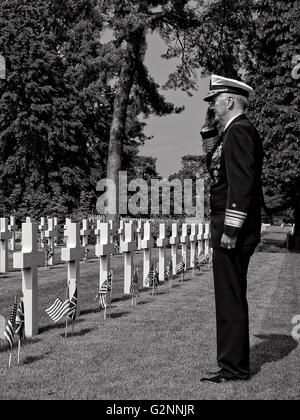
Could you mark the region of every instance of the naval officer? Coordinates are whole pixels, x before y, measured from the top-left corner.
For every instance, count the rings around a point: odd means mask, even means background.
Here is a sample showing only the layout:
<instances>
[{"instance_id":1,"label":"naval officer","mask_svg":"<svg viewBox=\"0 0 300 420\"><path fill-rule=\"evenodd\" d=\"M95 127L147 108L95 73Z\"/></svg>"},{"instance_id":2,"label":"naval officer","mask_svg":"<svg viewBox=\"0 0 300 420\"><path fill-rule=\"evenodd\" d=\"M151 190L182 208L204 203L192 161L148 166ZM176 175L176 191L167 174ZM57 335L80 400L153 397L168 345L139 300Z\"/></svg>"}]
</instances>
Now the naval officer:
<instances>
[{"instance_id":1,"label":"naval officer","mask_svg":"<svg viewBox=\"0 0 300 420\"><path fill-rule=\"evenodd\" d=\"M249 319L247 297L247 275L250 259L260 241L261 219L261 206L263 150L262 142L257 130L245 114L248 104L249 95L253 92L252 88L246 84L237 80L213 75L211 79L209 95L203 100L210 103L210 107L214 108L216 119L222 126L222 133L215 143L209 157L209 170L212 180L210 195L212 241L213 253L213 267L216 307L217 329L217 359L220 370L211 377L202 379L203 382L220 383L237 380L249 380L250 373ZM215 131L211 136L217 136Z\"/></svg>"}]
</instances>

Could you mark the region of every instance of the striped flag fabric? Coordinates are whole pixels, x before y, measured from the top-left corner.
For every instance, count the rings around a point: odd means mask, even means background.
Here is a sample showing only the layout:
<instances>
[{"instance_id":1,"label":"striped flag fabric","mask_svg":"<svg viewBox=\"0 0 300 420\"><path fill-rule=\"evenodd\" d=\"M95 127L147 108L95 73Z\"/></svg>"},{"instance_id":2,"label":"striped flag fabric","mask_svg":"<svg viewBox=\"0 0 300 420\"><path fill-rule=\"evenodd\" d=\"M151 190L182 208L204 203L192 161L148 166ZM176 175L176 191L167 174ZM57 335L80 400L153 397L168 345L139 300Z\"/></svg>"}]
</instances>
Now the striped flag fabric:
<instances>
[{"instance_id":1,"label":"striped flag fabric","mask_svg":"<svg viewBox=\"0 0 300 420\"><path fill-rule=\"evenodd\" d=\"M25 320L24 305L24 301L23 296L20 300L20 302L17 310L15 326L15 334L17 334L18 335L20 340L22 341L24 339L25 333Z\"/></svg>"},{"instance_id":2,"label":"striped flag fabric","mask_svg":"<svg viewBox=\"0 0 300 420\"><path fill-rule=\"evenodd\" d=\"M159 276L157 268L154 268L154 264L153 264L150 271L148 276L147 279L146 284L149 285L150 288L154 286L155 287L157 287L159 284Z\"/></svg>"},{"instance_id":3,"label":"striped flag fabric","mask_svg":"<svg viewBox=\"0 0 300 420\"><path fill-rule=\"evenodd\" d=\"M65 288L60 292L53 305L47 309L46 308L46 312L53 322L56 323L65 316L67 316L70 310L69 288L68 286Z\"/></svg>"},{"instance_id":4,"label":"striped flag fabric","mask_svg":"<svg viewBox=\"0 0 300 420\"><path fill-rule=\"evenodd\" d=\"M69 309L68 318L72 320L73 321L75 321L77 312L77 287L72 298L70 301L70 305Z\"/></svg>"},{"instance_id":5,"label":"striped flag fabric","mask_svg":"<svg viewBox=\"0 0 300 420\"><path fill-rule=\"evenodd\" d=\"M185 269L185 261L182 259L179 264L177 264L176 268L176 272L177 274L181 274Z\"/></svg>"},{"instance_id":6,"label":"striped flag fabric","mask_svg":"<svg viewBox=\"0 0 300 420\"><path fill-rule=\"evenodd\" d=\"M95 298L94 301L99 300L99 305L104 309L108 308L107 307L107 295L109 291L110 293L112 286L112 280L113 272L111 269L110 271L107 278L104 282L100 288L98 293Z\"/></svg>"},{"instance_id":7,"label":"striped flag fabric","mask_svg":"<svg viewBox=\"0 0 300 420\"><path fill-rule=\"evenodd\" d=\"M120 253L120 249L119 245L117 241L115 241L113 247L113 249L114 253L118 254Z\"/></svg>"},{"instance_id":8,"label":"striped flag fabric","mask_svg":"<svg viewBox=\"0 0 300 420\"><path fill-rule=\"evenodd\" d=\"M8 343L11 349L12 349L13 345L15 329L16 318L17 310L17 299L15 299L15 302L11 310L10 315L6 323L6 327L5 329L4 336Z\"/></svg>"},{"instance_id":9,"label":"striped flag fabric","mask_svg":"<svg viewBox=\"0 0 300 420\"><path fill-rule=\"evenodd\" d=\"M195 256L194 263L195 268L200 269L202 265L206 264L207 259L206 258L205 254L204 253L200 253L198 256Z\"/></svg>"},{"instance_id":10,"label":"striped flag fabric","mask_svg":"<svg viewBox=\"0 0 300 420\"><path fill-rule=\"evenodd\" d=\"M130 294L135 297L138 296L139 296L139 282L138 273L138 269L136 268L134 272L134 275L131 281L130 290Z\"/></svg>"},{"instance_id":11,"label":"striped flag fabric","mask_svg":"<svg viewBox=\"0 0 300 420\"><path fill-rule=\"evenodd\" d=\"M165 275L165 281L169 281L172 274L172 270L173 266L172 264L172 260L170 260L170 261L166 268Z\"/></svg>"}]
</instances>

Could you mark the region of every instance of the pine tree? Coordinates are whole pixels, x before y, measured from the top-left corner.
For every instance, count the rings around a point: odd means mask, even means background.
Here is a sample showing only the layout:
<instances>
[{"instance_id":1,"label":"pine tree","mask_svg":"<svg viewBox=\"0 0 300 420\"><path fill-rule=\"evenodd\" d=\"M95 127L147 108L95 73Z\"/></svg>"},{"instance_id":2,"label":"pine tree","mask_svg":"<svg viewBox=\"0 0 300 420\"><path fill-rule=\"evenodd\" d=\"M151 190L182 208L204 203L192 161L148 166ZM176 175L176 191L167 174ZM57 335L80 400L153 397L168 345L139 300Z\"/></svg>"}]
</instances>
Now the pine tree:
<instances>
[{"instance_id":1,"label":"pine tree","mask_svg":"<svg viewBox=\"0 0 300 420\"><path fill-rule=\"evenodd\" d=\"M299 52L300 36L299 30L300 8L299 2L294 0L288 0L273 2L269 0L258 0L255 5L255 37L246 37L245 45L249 47L245 63L248 74L248 80L255 90L255 95L251 107L252 118L260 132L264 143L265 159L263 174L263 182L267 205L281 211L290 207L294 210L296 225L297 249L300 250L300 153L299 149L300 127L300 109L299 80L292 77L293 65L293 57Z\"/></svg>"},{"instance_id":2,"label":"pine tree","mask_svg":"<svg viewBox=\"0 0 300 420\"><path fill-rule=\"evenodd\" d=\"M1 27L0 44L7 63L7 79L1 90L0 109L0 152L1 156L0 171L0 191L1 213L7 214L14 210L18 210L20 215L28 214L34 216L52 211L67 213L77 202L81 189L89 182L89 165L87 149L87 136L83 122L83 110L77 98L76 88L66 82L66 67L63 54L59 51L54 26L59 24L59 19L50 13L51 3L40 0L36 1L7 0L1 7L0 23Z\"/></svg>"}]
</instances>

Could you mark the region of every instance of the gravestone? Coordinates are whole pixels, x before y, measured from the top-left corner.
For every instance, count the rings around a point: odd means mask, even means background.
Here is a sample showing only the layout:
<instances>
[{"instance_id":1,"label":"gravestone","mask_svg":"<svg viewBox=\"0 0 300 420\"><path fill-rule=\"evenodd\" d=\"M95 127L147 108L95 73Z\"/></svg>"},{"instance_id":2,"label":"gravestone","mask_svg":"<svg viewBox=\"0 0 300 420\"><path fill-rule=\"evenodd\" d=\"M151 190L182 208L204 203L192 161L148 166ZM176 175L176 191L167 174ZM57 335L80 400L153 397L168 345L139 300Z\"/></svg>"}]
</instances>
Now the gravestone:
<instances>
[{"instance_id":1,"label":"gravestone","mask_svg":"<svg viewBox=\"0 0 300 420\"><path fill-rule=\"evenodd\" d=\"M99 220L97 220L96 229L95 227L94 233L96 237L96 244L100 244L100 240L101 226L101 221Z\"/></svg>"},{"instance_id":2,"label":"gravestone","mask_svg":"<svg viewBox=\"0 0 300 420\"><path fill-rule=\"evenodd\" d=\"M194 269L194 265L196 253L196 248L198 229L198 225L194 223L192 223L191 226L190 245L190 268Z\"/></svg>"},{"instance_id":3,"label":"gravestone","mask_svg":"<svg viewBox=\"0 0 300 420\"><path fill-rule=\"evenodd\" d=\"M138 245L138 250L139 250L143 249L141 247L142 236L143 228L143 222L140 220L138 220L138 224L136 230Z\"/></svg>"},{"instance_id":4,"label":"gravestone","mask_svg":"<svg viewBox=\"0 0 300 420\"><path fill-rule=\"evenodd\" d=\"M182 234L180 238L180 241L182 245L182 257L185 262L185 272L187 269L187 252L188 246L190 242L189 237L187 232L188 228L188 224L187 223L183 223L182 226Z\"/></svg>"},{"instance_id":5,"label":"gravestone","mask_svg":"<svg viewBox=\"0 0 300 420\"><path fill-rule=\"evenodd\" d=\"M45 246L45 232L47 228L46 224L46 220L45 217L41 217L41 221L38 227L40 234L40 246L43 250Z\"/></svg>"},{"instance_id":6,"label":"gravestone","mask_svg":"<svg viewBox=\"0 0 300 420\"><path fill-rule=\"evenodd\" d=\"M44 251L38 251L37 241L38 227L37 223L22 223L22 251L13 253L13 267L17 269L21 269L22 275L22 290L24 298L25 328L25 336L28 338L35 336L38 332L39 317L38 314L38 267L43 266L44 262Z\"/></svg>"},{"instance_id":7,"label":"gravestone","mask_svg":"<svg viewBox=\"0 0 300 420\"><path fill-rule=\"evenodd\" d=\"M199 223L198 226L198 231L197 240L198 244L197 255L204 253L204 225L203 223Z\"/></svg>"},{"instance_id":8,"label":"gravestone","mask_svg":"<svg viewBox=\"0 0 300 420\"><path fill-rule=\"evenodd\" d=\"M85 218L82 222L82 228L80 232L80 233L82 240L82 245L83 247L87 247L88 246L89 238L90 231L88 225L88 220L86 219Z\"/></svg>"},{"instance_id":9,"label":"gravestone","mask_svg":"<svg viewBox=\"0 0 300 420\"><path fill-rule=\"evenodd\" d=\"M8 247L9 241L12 237L12 233L9 231L8 226L8 219L6 218L1 218L0 221L0 273L6 273L8 270Z\"/></svg>"},{"instance_id":10,"label":"gravestone","mask_svg":"<svg viewBox=\"0 0 300 420\"><path fill-rule=\"evenodd\" d=\"M210 239L211 237L210 224L208 223L205 224L204 241L204 251L205 255L208 255L210 251Z\"/></svg>"},{"instance_id":11,"label":"gravestone","mask_svg":"<svg viewBox=\"0 0 300 420\"><path fill-rule=\"evenodd\" d=\"M173 275L176 276L177 274L176 270L177 262L177 250L179 242L178 231L178 225L177 223L173 223L172 226L172 235L170 238L171 251L172 265Z\"/></svg>"},{"instance_id":12,"label":"gravestone","mask_svg":"<svg viewBox=\"0 0 300 420\"><path fill-rule=\"evenodd\" d=\"M143 228L144 234L143 238L141 242L141 248L143 251L143 286L146 287L147 285L147 281L151 268L151 261L152 249L154 246L154 241L152 235L152 227L150 222L145 222Z\"/></svg>"},{"instance_id":13,"label":"gravestone","mask_svg":"<svg viewBox=\"0 0 300 420\"><path fill-rule=\"evenodd\" d=\"M130 294L130 287L133 274L133 252L137 250L137 243L135 235L135 228L134 223L130 222L124 224L124 230L121 237L120 246L120 250L124 255L124 294Z\"/></svg>"},{"instance_id":14,"label":"gravestone","mask_svg":"<svg viewBox=\"0 0 300 420\"><path fill-rule=\"evenodd\" d=\"M113 252L114 245L111 241L111 227L110 223L103 223L99 222L99 243L96 244L95 255L100 258L99 286L100 288L107 278L110 270L110 256Z\"/></svg>"},{"instance_id":15,"label":"gravestone","mask_svg":"<svg viewBox=\"0 0 300 420\"><path fill-rule=\"evenodd\" d=\"M164 283L165 279L166 261L166 247L169 243L169 241L167 237L166 236L166 224L162 222L159 226L159 236L157 240L157 246L159 250L159 281Z\"/></svg>"},{"instance_id":16,"label":"gravestone","mask_svg":"<svg viewBox=\"0 0 300 420\"><path fill-rule=\"evenodd\" d=\"M15 235L18 230L18 227L15 222L15 216L10 216L10 220L9 231L11 232L12 236L12 237L9 242L9 249L14 252L16 247L15 242Z\"/></svg>"},{"instance_id":17,"label":"gravestone","mask_svg":"<svg viewBox=\"0 0 300 420\"><path fill-rule=\"evenodd\" d=\"M69 291L69 295L70 299L73 297L78 285L80 281L80 262L84 257L85 253L85 249L81 246L80 241L80 228L79 223L73 223L71 222L67 224L66 229L67 246L61 250L61 260L67 262L67 266ZM79 309L79 305L77 303L77 314L80 313Z\"/></svg>"},{"instance_id":18,"label":"gravestone","mask_svg":"<svg viewBox=\"0 0 300 420\"><path fill-rule=\"evenodd\" d=\"M47 239L48 243L49 250L52 254L49 259L47 263L49 266L53 266L55 263L55 238L56 238L58 234L54 219L49 217L48 222L48 228L45 232L45 238Z\"/></svg>"}]
</instances>

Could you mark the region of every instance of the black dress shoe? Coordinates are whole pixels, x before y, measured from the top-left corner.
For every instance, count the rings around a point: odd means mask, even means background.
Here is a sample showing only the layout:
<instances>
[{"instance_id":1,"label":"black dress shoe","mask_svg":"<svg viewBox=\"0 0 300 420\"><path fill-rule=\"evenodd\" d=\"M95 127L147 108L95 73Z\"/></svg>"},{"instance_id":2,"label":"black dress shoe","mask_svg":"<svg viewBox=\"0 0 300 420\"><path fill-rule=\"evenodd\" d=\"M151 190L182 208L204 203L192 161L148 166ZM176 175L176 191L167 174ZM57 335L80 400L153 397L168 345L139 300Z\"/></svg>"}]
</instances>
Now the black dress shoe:
<instances>
[{"instance_id":1,"label":"black dress shoe","mask_svg":"<svg viewBox=\"0 0 300 420\"><path fill-rule=\"evenodd\" d=\"M201 381L202 383L206 383L219 384L234 381L245 381L250 379L248 378L242 378L231 376L233 377L226 377L221 373L219 373L219 374L210 378L202 378Z\"/></svg>"},{"instance_id":2,"label":"black dress shoe","mask_svg":"<svg viewBox=\"0 0 300 420\"><path fill-rule=\"evenodd\" d=\"M219 370L213 371L209 371L205 372L207 373L207 375L211 376L215 376L221 374L222 372L222 371L220 368Z\"/></svg>"}]
</instances>

